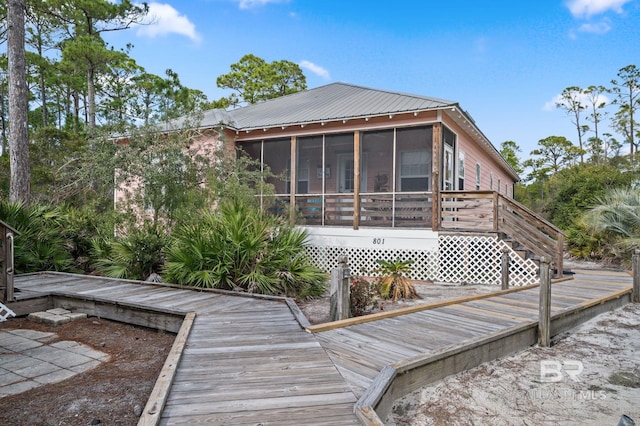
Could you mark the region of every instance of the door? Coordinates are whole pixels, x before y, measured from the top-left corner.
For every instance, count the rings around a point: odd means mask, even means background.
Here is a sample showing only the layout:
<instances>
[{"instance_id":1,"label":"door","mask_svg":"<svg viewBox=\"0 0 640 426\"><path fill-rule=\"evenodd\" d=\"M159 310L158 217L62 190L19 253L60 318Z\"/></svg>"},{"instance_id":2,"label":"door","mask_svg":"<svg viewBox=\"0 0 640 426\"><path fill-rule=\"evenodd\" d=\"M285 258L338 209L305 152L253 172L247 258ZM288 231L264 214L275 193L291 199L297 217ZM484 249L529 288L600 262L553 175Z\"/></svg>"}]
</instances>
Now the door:
<instances>
[{"instance_id":1,"label":"door","mask_svg":"<svg viewBox=\"0 0 640 426\"><path fill-rule=\"evenodd\" d=\"M342 193L353 193L355 188L354 181L354 155L349 153L350 154L338 154L337 159L338 164L337 187L337 192ZM361 160L360 187L360 192L366 192L367 173L366 164L366 158L362 155Z\"/></svg>"},{"instance_id":2,"label":"door","mask_svg":"<svg viewBox=\"0 0 640 426\"><path fill-rule=\"evenodd\" d=\"M338 171L337 188L337 192L342 193L353 193L354 189L354 158L353 154L338 154Z\"/></svg>"}]
</instances>

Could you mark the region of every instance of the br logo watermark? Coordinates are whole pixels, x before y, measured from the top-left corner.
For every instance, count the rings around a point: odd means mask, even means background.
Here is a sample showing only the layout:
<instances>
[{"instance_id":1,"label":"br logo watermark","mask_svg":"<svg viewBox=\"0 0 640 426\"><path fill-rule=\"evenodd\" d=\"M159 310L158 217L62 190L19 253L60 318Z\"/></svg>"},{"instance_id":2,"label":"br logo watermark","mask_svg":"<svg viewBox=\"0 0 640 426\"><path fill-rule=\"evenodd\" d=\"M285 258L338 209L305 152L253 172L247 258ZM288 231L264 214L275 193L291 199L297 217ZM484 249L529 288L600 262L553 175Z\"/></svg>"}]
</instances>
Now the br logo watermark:
<instances>
[{"instance_id":1,"label":"br logo watermark","mask_svg":"<svg viewBox=\"0 0 640 426\"><path fill-rule=\"evenodd\" d=\"M584 366L582 362L577 360L565 360L561 361L557 360L540 360L540 381L546 383L554 383L561 382L567 378L568 378L575 382L580 382L579 376L584 370Z\"/></svg>"}]
</instances>

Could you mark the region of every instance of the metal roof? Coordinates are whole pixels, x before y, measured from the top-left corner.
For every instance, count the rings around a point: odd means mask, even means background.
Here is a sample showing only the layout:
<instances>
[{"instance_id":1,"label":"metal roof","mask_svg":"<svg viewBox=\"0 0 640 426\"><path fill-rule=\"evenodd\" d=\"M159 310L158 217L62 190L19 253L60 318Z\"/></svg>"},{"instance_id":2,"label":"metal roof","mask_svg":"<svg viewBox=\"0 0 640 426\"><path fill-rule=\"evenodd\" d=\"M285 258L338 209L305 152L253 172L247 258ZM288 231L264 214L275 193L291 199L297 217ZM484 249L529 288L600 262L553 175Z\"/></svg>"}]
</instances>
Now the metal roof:
<instances>
[{"instance_id":1,"label":"metal roof","mask_svg":"<svg viewBox=\"0 0 640 426\"><path fill-rule=\"evenodd\" d=\"M443 108L457 103L451 101L402 93L379 90L341 83L334 83L281 97L260 103L229 111L232 120L231 125L240 130L345 119Z\"/></svg>"},{"instance_id":2,"label":"metal roof","mask_svg":"<svg viewBox=\"0 0 640 426\"><path fill-rule=\"evenodd\" d=\"M337 82L232 110L216 109L205 111L202 116L172 120L164 125L162 131L170 131L190 127L191 122L199 124L195 127L208 128L223 125L233 129L247 131L274 127L327 122L335 120L348 120L354 118L372 117L422 111L443 109L456 112L450 115L457 121L471 125L478 135L478 142L484 144L491 154L505 165L515 178L519 179L512 167L501 156L499 152L480 130L468 113L461 108L457 102L412 94L375 89Z\"/></svg>"},{"instance_id":3,"label":"metal roof","mask_svg":"<svg viewBox=\"0 0 640 426\"><path fill-rule=\"evenodd\" d=\"M233 119L231 116L230 112L222 109L213 109L204 111L199 115L188 115L175 119L160 124L160 131L173 131L192 127L197 124L197 127L204 128L213 127L222 123L234 126L233 125Z\"/></svg>"}]
</instances>

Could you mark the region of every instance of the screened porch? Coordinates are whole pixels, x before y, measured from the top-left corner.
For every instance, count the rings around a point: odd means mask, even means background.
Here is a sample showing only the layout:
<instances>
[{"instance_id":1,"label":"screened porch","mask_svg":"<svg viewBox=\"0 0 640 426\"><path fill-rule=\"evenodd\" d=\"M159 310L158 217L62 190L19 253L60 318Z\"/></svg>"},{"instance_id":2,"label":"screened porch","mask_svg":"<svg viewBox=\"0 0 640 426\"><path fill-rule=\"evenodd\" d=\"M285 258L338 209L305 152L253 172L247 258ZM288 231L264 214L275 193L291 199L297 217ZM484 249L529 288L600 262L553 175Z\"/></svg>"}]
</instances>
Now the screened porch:
<instances>
[{"instance_id":1,"label":"screened porch","mask_svg":"<svg viewBox=\"0 0 640 426\"><path fill-rule=\"evenodd\" d=\"M240 148L250 157L259 161L264 171L268 169L272 172L266 179L275 189L275 200L262 196L265 203L273 212L291 217L299 225L349 226L354 227L431 228L433 211L433 157L434 125L424 126L281 138L239 143ZM453 141L442 159L444 171L443 175L445 187L453 188Z\"/></svg>"}]
</instances>

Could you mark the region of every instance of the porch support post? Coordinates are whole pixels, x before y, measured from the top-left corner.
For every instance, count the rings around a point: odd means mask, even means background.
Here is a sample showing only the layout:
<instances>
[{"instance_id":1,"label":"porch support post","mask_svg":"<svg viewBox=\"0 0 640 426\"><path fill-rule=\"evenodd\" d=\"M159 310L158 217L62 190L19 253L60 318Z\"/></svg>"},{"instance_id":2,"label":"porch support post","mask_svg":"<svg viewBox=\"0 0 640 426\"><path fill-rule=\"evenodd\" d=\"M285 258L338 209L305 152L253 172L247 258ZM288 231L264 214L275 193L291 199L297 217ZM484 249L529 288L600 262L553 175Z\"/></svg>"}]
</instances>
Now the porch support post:
<instances>
[{"instance_id":1,"label":"porch support post","mask_svg":"<svg viewBox=\"0 0 640 426\"><path fill-rule=\"evenodd\" d=\"M551 286L550 267L549 260L544 257L540 258L540 285L539 308L538 337L538 344L543 347L550 347L551 303Z\"/></svg>"},{"instance_id":2,"label":"porch support post","mask_svg":"<svg viewBox=\"0 0 640 426\"><path fill-rule=\"evenodd\" d=\"M436 231L440 229L441 215L440 175L441 171L442 141L442 124L439 122L433 125L432 132L432 210L432 230Z\"/></svg>"},{"instance_id":3,"label":"porch support post","mask_svg":"<svg viewBox=\"0 0 640 426\"><path fill-rule=\"evenodd\" d=\"M291 160L290 169L290 199L289 218L291 226L295 225L296 217L296 202L295 195L297 191L297 147L297 137L292 135L290 146L290 156Z\"/></svg>"},{"instance_id":4,"label":"porch support post","mask_svg":"<svg viewBox=\"0 0 640 426\"><path fill-rule=\"evenodd\" d=\"M360 180L361 151L360 131L355 131L354 134L354 189L353 198L354 196L353 205L353 229L358 231L360 222L360 193L361 189Z\"/></svg>"}]
</instances>

